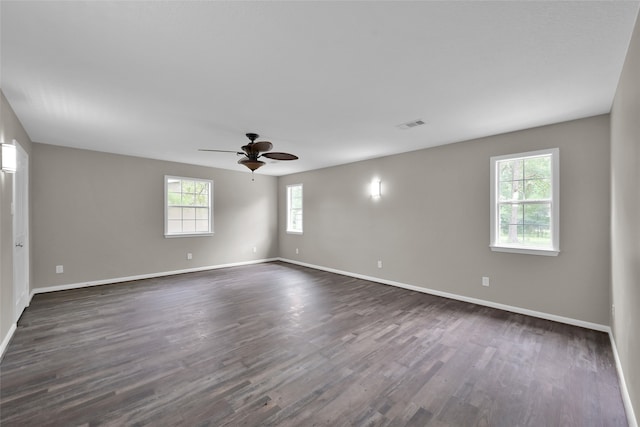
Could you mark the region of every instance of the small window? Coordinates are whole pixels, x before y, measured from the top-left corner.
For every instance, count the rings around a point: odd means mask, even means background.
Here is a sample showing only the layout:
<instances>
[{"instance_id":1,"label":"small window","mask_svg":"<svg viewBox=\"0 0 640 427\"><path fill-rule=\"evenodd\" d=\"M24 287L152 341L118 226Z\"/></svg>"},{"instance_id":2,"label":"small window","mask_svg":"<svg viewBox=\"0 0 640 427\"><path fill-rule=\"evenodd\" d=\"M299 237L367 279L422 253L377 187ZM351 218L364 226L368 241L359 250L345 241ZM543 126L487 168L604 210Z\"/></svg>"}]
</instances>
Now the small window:
<instances>
[{"instance_id":1,"label":"small window","mask_svg":"<svg viewBox=\"0 0 640 427\"><path fill-rule=\"evenodd\" d=\"M165 237L176 237L209 235L213 234L212 223L212 216L213 182L208 180L170 176L165 176Z\"/></svg>"},{"instance_id":2,"label":"small window","mask_svg":"<svg viewBox=\"0 0 640 427\"><path fill-rule=\"evenodd\" d=\"M303 233L303 188L302 184L296 184L287 186L287 227L286 231L289 233Z\"/></svg>"},{"instance_id":3,"label":"small window","mask_svg":"<svg viewBox=\"0 0 640 427\"><path fill-rule=\"evenodd\" d=\"M559 149L546 150L502 156L492 157L490 162L491 166L491 249L497 251L556 256L559 251Z\"/></svg>"}]
</instances>

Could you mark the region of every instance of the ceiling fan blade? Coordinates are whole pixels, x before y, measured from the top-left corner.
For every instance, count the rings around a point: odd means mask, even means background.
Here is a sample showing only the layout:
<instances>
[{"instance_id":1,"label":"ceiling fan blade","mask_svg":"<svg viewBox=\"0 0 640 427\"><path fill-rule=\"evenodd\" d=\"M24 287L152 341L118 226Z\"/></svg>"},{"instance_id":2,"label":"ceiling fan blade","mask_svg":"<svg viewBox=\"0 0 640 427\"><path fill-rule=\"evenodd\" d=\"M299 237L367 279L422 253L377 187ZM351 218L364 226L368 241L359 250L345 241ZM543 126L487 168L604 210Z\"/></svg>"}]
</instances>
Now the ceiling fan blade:
<instances>
[{"instance_id":1,"label":"ceiling fan blade","mask_svg":"<svg viewBox=\"0 0 640 427\"><path fill-rule=\"evenodd\" d=\"M245 154L243 153L231 150L226 150L208 149L198 149L198 151L215 152L222 152L238 154Z\"/></svg>"},{"instance_id":2,"label":"ceiling fan blade","mask_svg":"<svg viewBox=\"0 0 640 427\"><path fill-rule=\"evenodd\" d=\"M289 153L277 152L270 152L272 153L268 153L262 154L261 158L262 157L264 157L277 160L294 160L298 159L298 157L294 155Z\"/></svg>"},{"instance_id":3,"label":"ceiling fan blade","mask_svg":"<svg viewBox=\"0 0 640 427\"><path fill-rule=\"evenodd\" d=\"M269 151L273 148L273 144L271 142L267 141L259 141L252 144L251 145L251 149L255 152L265 152Z\"/></svg>"}]
</instances>

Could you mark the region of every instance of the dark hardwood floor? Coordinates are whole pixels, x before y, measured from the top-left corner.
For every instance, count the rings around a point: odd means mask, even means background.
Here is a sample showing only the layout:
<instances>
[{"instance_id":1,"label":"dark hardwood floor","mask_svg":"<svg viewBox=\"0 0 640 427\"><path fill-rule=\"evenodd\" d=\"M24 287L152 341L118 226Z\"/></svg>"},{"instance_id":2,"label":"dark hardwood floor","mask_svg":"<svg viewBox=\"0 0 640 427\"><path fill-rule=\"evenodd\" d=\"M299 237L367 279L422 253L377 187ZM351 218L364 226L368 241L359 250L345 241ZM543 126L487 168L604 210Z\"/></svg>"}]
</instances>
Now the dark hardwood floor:
<instances>
[{"instance_id":1,"label":"dark hardwood floor","mask_svg":"<svg viewBox=\"0 0 640 427\"><path fill-rule=\"evenodd\" d=\"M0 365L0 425L4 426L92 426L96 425L217 426L627 426L609 340L607 334L277 262L37 295L24 315Z\"/></svg>"}]
</instances>

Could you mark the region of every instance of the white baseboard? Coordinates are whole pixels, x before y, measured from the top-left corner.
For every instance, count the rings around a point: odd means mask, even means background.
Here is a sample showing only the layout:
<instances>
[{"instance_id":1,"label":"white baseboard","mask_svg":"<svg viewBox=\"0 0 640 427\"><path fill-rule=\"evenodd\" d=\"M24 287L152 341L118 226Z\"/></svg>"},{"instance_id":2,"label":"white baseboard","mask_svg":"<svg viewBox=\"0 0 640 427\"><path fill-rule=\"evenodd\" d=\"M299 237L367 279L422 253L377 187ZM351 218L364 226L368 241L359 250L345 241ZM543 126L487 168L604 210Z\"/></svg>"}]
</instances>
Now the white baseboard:
<instances>
[{"instance_id":1,"label":"white baseboard","mask_svg":"<svg viewBox=\"0 0 640 427\"><path fill-rule=\"evenodd\" d=\"M442 297L494 308L502 310L558 322L604 332L610 332L609 326L546 313L484 300L412 285L394 281L335 269L284 258L279 258L280 261L325 271L370 281L393 286Z\"/></svg>"},{"instance_id":2,"label":"white baseboard","mask_svg":"<svg viewBox=\"0 0 640 427\"><path fill-rule=\"evenodd\" d=\"M1 361L4 355L6 349L17 327L16 323L13 323L10 328L9 330L3 339L1 344L0 345L0 361Z\"/></svg>"},{"instance_id":3,"label":"white baseboard","mask_svg":"<svg viewBox=\"0 0 640 427\"><path fill-rule=\"evenodd\" d=\"M121 277L92 281L68 284L48 286L39 288L32 289L30 297L31 299L35 294L74 289L109 284L160 277L168 276L187 273L204 271L230 267L241 266L269 262L278 260L278 258L263 259L247 261L208 266L179 270L161 272L145 274L133 276Z\"/></svg>"},{"instance_id":4,"label":"white baseboard","mask_svg":"<svg viewBox=\"0 0 640 427\"><path fill-rule=\"evenodd\" d=\"M609 328L609 334L617 371L619 380L622 398L629 426L630 427L638 427L638 423L636 418L624 375L624 374L612 330Z\"/></svg>"}]
</instances>

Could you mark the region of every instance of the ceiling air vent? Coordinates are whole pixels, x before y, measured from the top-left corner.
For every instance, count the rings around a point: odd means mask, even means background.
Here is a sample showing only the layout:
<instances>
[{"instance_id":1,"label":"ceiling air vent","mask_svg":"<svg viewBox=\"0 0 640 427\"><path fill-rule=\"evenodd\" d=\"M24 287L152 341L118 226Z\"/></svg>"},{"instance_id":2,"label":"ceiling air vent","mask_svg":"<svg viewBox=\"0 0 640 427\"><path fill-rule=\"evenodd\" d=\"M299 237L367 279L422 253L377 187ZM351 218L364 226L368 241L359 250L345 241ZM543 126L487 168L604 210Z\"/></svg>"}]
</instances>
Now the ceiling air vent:
<instances>
[{"instance_id":1,"label":"ceiling air vent","mask_svg":"<svg viewBox=\"0 0 640 427\"><path fill-rule=\"evenodd\" d=\"M417 120L416 120L405 123L396 126L399 128L402 129L410 129L425 124L425 121L419 119Z\"/></svg>"}]
</instances>

